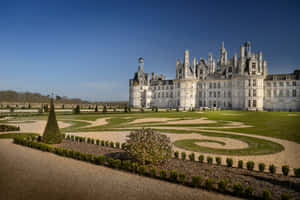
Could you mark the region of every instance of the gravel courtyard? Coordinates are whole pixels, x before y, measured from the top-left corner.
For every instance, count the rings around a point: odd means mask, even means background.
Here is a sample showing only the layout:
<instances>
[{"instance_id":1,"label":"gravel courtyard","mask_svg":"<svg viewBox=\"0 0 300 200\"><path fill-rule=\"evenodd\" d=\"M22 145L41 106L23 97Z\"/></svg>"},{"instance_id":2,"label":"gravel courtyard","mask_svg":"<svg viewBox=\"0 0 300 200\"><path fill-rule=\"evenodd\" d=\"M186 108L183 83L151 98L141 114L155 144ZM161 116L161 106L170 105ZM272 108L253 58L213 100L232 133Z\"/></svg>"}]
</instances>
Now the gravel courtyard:
<instances>
[{"instance_id":1,"label":"gravel courtyard","mask_svg":"<svg viewBox=\"0 0 300 200\"><path fill-rule=\"evenodd\" d=\"M12 140L2 139L0 142L0 199L7 199L11 200L20 199L65 199L107 199L154 199L156 200L163 199L238 199L230 196L226 196L203 190L190 188L182 186L127 173L70 159L13 144Z\"/></svg>"}]
</instances>

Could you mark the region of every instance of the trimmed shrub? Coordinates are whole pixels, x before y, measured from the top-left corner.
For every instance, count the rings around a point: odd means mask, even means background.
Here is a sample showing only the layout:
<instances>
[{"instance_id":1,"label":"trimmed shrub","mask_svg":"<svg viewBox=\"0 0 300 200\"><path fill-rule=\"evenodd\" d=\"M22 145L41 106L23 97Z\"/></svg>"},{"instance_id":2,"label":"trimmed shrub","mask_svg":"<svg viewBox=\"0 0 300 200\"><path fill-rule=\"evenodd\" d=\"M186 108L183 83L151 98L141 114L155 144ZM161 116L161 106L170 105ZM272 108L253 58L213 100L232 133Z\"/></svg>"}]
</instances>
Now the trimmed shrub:
<instances>
[{"instance_id":1,"label":"trimmed shrub","mask_svg":"<svg viewBox=\"0 0 300 200\"><path fill-rule=\"evenodd\" d=\"M132 169L131 167L133 173L134 171L136 173L138 168L138 164L135 162L136 163L132 163Z\"/></svg>"},{"instance_id":2,"label":"trimmed shrub","mask_svg":"<svg viewBox=\"0 0 300 200\"><path fill-rule=\"evenodd\" d=\"M119 159L115 159L113 162L113 167L118 169L121 168L121 160Z\"/></svg>"},{"instance_id":3,"label":"trimmed shrub","mask_svg":"<svg viewBox=\"0 0 300 200\"><path fill-rule=\"evenodd\" d=\"M73 110L73 114L80 114L80 106L78 104ZM51 109L51 108L50 107L50 109Z\"/></svg>"},{"instance_id":4,"label":"trimmed shrub","mask_svg":"<svg viewBox=\"0 0 300 200\"><path fill-rule=\"evenodd\" d=\"M226 161L228 167L232 167L233 166L233 162L232 158L227 158Z\"/></svg>"},{"instance_id":5,"label":"trimmed shrub","mask_svg":"<svg viewBox=\"0 0 300 200\"><path fill-rule=\"evenodd\" d=\"M80 154L80 160L85 161L86 159L86 154L82 152Z\"/></svg>"},{"instance_id":6,"label":"trimmed shrub","mask_svg":"<svg viewBox=\"0 0 300 200\"><path fill-rule=\"evenodd\" d=\"M91 144L95 144L95 140L93 139L91 139Z\"/></svg>"},{"instance_id":7,"label":"trimmed shrub","mask_svg":"<svg viewBox=\"0 0 300 200\"><path fill-rule=\"evenodd\" d=\"M204 155L199 155L198 160L201 164L202 163L204 162Z\"/></svg>"},{"instance_id":8,"label":"trimmed shrub","mask_svg":"<svg viewBox=\"0 0 300 200\"><path fill-rule=\"evenodd\" d=\"M213 187L213 183L214 183L213 179L209 178L208 177L205 181L205 187L209 190L211 190Z\"/></svg>"},{"instance_id":9,"label":"trimmed shrub","mask_svg":"<svg viewBox=\"0 0 300 200\"><path fill-rule=\"evenodd\" d=\"M130 171L131 161L129 160L125 160L124 162L123 160L122 167L123 169L128 171L129 169Z\"/></svg>"},{"instance_id":10,"label":"trimmed shrub","mask_svg":"<svg viewBox=\"0 0 300 200\"><path fill-rule=\"evenodd\" d=\"M222 157L217 157L215 158L217 165L221 165L221 161L222 163L221 158Z\"/></svg>"},{"instance_id":11,"label":"trimmed shrub","mask_svg":"<svg viewBox=\"0 0 300 200\"><path fill-rule=\"evenodd\" d=\"M96 141L96 145L99 145L100 144L100 140L98 138Z\"/></svg>"},{"instance_id":12,"label":"trimmed shrub","mask_svg":"<svg viewBox=\"0 0 300 200\"><path fill-rule=\"evenodd\" d=\"M179 173L178 179L179 177L179 182L183 184L185 183L186 175L185 173Z\"/></svg>"},{"instance_id":13,"label":"trimmed shrub","mask_svg":"<svg viewBox=\"0 0 300 200\"><path fill-rule=\"evenodd\" d=\"M202 177L200 176L192 176L192 183L191 183L193 187L200 187L201 185Z\"/></svg>"},{"instance_id":14,"label":"trimmed shrub","mask_svg":"<svg viewBox=\"0 0 300 200\"><path fill-rule=\"evenodd\" d=\"M142 164L151 163L160 163L164 162L168 160L172 157L172 144L169 138L165 135L159 133L159 132L155 131L152 129L146 129L142 128L142 129L137 130L130 133L131 134L126 137L128 137L125 150L140 163Z\"/></svg>"},{"instance_id":15,"label":"trimmed shrub","mask_svg":"<svg viewBox=\"0 0 300 200\"><path fill-rule=\"evenodd\" d=\"M68 154L68 150L66 149L62 149L63 152L62 153L63 156L67 156ZM43 147L42 146L42 148L43 148Z\"/></svg>"},{"instance_id":16,"label":"trimmed shrub","mask_svg":"<svg viewBox=\"0 0 300 200\"><path fill-rule=\"evenodd\" d=\"M116 142L115 145L116 148L120 148L120 143L118 142Z\"/></svg>"},{"instance_id":17,"label":"trimmed shrub","mask_svg":"<svg viewBox=\"0 0 300 200\"><path fill-rule=\"evenodd\" d=\"M175 158L178 159L179 157L179 153L180 152L176 151L174 153Z\"/></svg>"},{"instance_id":18,"label":"trimmed shrub","mask_svg":"<svg viewBox=\"0 0 300 200\"><path fill-rule=\"evenodd\" d=\"M209 156L207 158L207 162L208 164L212 164L213 162L213 158Z\"/></svg>"},{"instance_id":19,"label":"trimmed shrub","mask_svg":"<svg viewBox=\"0 0 300 200\"><path fill-rule=\"evenodd\" d=\"M72 158L74 153L74 151L72 150L68 150L67 157L68 157Z\"/></svg>"},{"instance_id":20,"label":"trimmed shrub","mask_svg":"<svg viewBox=\"0 0 300 200\"><path fill-rule=\"evenodd\" d=\"M63 138L63 136L60 131L57 122L54 107L54 103L52 98L51 97L50 104L50 110L46 127L43 133L43 142L47 143L48 144L57 144L62 142Z\"/></svg>"},{"instance_id":21,"label":"trimmed shrub","mask_svg":"<svg viewBox=\"0 0 300 200\"><path fill-rule=\"evenodd\" d=\"M114 159L110 157L107 159L108 166L113 167L115 166L113 166L114 162Z\"/></svg>"},{"instance_id":22,"label":"trimmed shrub","mask_svg":"<svg viewBox=\"0 0 300 200\"><path fill-rule=\"evenodd\" d=\"M114 148L114 142L111 141L110 143L110 147L113 148Z\"/></svg>"},{"instance_id":23,"label":"trimmed shrub","mask_svg":"<svg viewBox=\"0 0 300 200\"><path fill-rule=\"evenodd\" d=\"M122 143L121 145L121 149L124 150L126 149L126 143Z\"/></svg>"},{"instance_id":24,"label":"trimmed shrub","mask_svg":"<svg viewBox=\"0 0 300 200\"><path fill-rule=\"evenodd\" d=\"M269 166L269 172L273 174L277 173L276 172L276 166L272 164L272 165Z\"/></svg>"},{"instance_id":25,"label":"trimmed shrub","mask_svg":"<svg viewBox=\"0 0 300 200\"><path fill-rule=\"evenodd\" d=\"M284 200L291 200L292 198L290 194L288 193L282 193L281 196L281 198L279 199Z\"/></svg>"},{"instance_id":26,"label":"trimmed shrub","mask_svg":"<svg viewBox=\"0 0 300 200\"><path fill-rule=\"evenodd\" d=\"M146 166L144 165L140 165L139 168L139 173L140 175L144 175L146 172Z\"/></svg>"},{"instance_id":27,"label":"trimmed shrub","mask_svg":"<svg viewBox=\"0 0 300 200\"><path fill-rule=\"evenodd\" d=\"M255 163L252 161L248 161L246 165L247 165L247 169L252 171L254 169Z\"/></svg>"},{"instance_id":28,"label":"trimmed shrub","mask_svg":"<svg viewBox=\"0 0 300 200\"><path fill-rule=\"evenodd\" d=\"M155 177L156 175L156 168L154 167L153 166L150 170L150 175L151 177Z\"/></svg>"},{"instance_id":29,"label":"trimmed shrub","mask_svg":"<svg viewBox=\"0 0 300 200\"><path fill-rule=\"evenodd\" d=\"M286 177L289 173L290 169L288 165L284 165L283 167L282 165L282 172Z\"/></svg>"},{"instance_id":30,"label":"trimmed shrub","mask_svg":"<svg viewBox=\"0 0 300 200\"><path fill-rule=\"evenodd\" d=\"M233 193L237 196L241 196L243 192L243 186L238 182L234 183L236 184L233 184L232 190L233 188Z\"/></svg>"},{"instance_id":31,"label":"trimmed shrub","mask_svg":"<svg viewBox=\"0 0 300 200\"><path fill-rule=\"evenodd\" d=\"M178 174L176 170L171 170L170 172L169 179L173 182L177 182L177 180Z\"/></svg>"},{"instance_id":32,"label":"trimmed shrub","mask_svg":"<svg viewBox=\"0 0 300 200\"><path fill-rule=\"evenodd\" d=\"M219 191L224 192L225 192L228 184L228 179L225 178L225 179L220 180L218 183L218 187Z\"/></svg>"},{"instance_id":33,"label":"trimmed shrub","mask_svg":"<svg viewBox=\"0 0 300 200\"><path fill-rule=\"evenodd\" d=\"M105 141L103 140L101 140L101 146L105 146Z\"/></svg>"},{"instance_id":34,"label":"trimmed shrub","mask_svg":"<svg viewBox=\"0 0 300 200\"><path fill-rule=\"evenodd\" d=\"M253 196L253 188L251 186L247 185L245 188L245 192L244 192L246 197L249 198Z\"/></svg>"},{"instance_id":35,"label":"trimmed shrub","mask_svg":"<svg viewBox=\"0 0 300 200\"><path fill-rule=\"evenodd\" d=\"M159 174L160 172L160 178L162 179L166 179L167 177L167 170L163 169L161 170L160 170Z\"/></svg>"},{"instance_id":36,"label":"trimmed shrub","mask_svg":"<svg viewBox=\"0 0 300 200\"><path fill-rule=\"evenodd\" d=\"M79 151L75 151L73 157L74 158L80 160L80 152Z\"/></svg>"},{"instance_id":37,"label":"trimmed shrub","mask_svg":"<svg viewBox=\"0 0 300 200\"><path fill-rule=\"evenodd\" d=\"M194 161L195 159L195 155L196 154L193 153L189 154L189 159L190 161Z\"/></svg>"},{"instance_id":38,"label":"trimmed shrub","mask_svg":"<svg viewBox=\"0 0 300 200\"><path fill-rule=\"evenodd\" d=\"M238 163L238 168L243 168L243 160L239 160Z\"/></svg>"},{"instance_id":39,"label":"trimmed shrub","mask_svg":"<svg viewBox=\"0 0 300 200\"><path fill-rule=\"evenodd\" d=\"M296 177L300 177L300 168L294 168L294 173Z\"/></svg>"},{"instance_id":40,"label":"trimmed shrub","mask_svg":"<svg viewBox=\"0 0 300 200\"><path fill-rule=\"evenodd\" d=\"M105 161L105 156L101 155L99 156L94 157L94 163L98 165L104 165Z\"/></svg>"},{"instance_id":41,"label":"trimmed shrub","mask_svg":"<svg viewBox=\"0 0 300 200\"><path fill-rule=\"evenodd\" d=\"M105 146L108 147L109 145L109 141L105 141Z\"/></svg>"},{"instance_id":42,"label":"trimmed shrub","mask_svg":"<svg viewBox=\"0 0 300 200\"><path fill-rule=\"evenodd\" d=\"M90 162L94 161L92 159L93 157L91 153L87 154L86 153L86 157L85 160Z\"/></svg>"},{"instance_id":43,"label":"trimmed shrub","mask_svg":"<svg viewBox=\"0 0 300 200\"><path fill-rule=\"evenodd\" d=\"M259 163L259 167L258 165L259 169L259 171L262 172L264 172L265 168L265 164L263 163Z\"/></svg>"},{"instance_id":44,"label":"trimmed shrub","mask_svg":"<svg viewBox=\"0 0 300 200\"><path fill-rule=\"evenodd\" d=\"M89 138L87 138L87 142L88 144L91 143L91 139Z\"/></svg>"},{"instance_id":45,"label":"trimmed shrub","mask_svg":"<svg viewBox=\"0 0 300 200\"><path fill-rule=\"evenodd\" d=\"M47 151L49 152L53 152L53 147L49 145L47 147Z\"/></svg>"},{"instance_id":46,"label":"trimmed shrub","mask_svg":"<svg viewBox=\"0 0 300 200\"><path fill-rule=\"evenodd\" d=\"M186 159L186 153L185 152L181 152L181 159L184 160Z\"/></svg>"},{"instance_id":47,"label":"trimmed shrub","mask_svg":"<svg viewBox=\"0 0 300 200\"><path fill-rule=\"evenodd\" d=\"M264 191L263 189L263 199L266 200L271 200L272 196L271 192L269 190L265 189Z\"/></svg>"}]
</instances>

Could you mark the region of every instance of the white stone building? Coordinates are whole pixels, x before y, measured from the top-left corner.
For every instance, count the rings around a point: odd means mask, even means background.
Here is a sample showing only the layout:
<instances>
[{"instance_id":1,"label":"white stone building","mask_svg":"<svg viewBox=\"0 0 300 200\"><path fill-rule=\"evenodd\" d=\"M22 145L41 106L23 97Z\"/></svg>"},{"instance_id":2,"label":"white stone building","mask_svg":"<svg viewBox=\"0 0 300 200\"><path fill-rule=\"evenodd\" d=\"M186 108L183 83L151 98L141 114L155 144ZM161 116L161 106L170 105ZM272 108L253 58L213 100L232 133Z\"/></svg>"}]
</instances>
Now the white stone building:
<instances>
[{"instance_id":1,"label":"white stone building","mask_svg":"<svg viewBox=\"0 0 300 200\"><path fill-rule=\"evenodd\" d=\"M267 63L262 57L262 52L255 53L251 51L251 47L250 42L246 42L240 49L240 57L235 53L233 57L229 59L223 42L220 52L220 57L216 63L210 53L207 60L193 58L192 62L190 65L189 55L189 51L185 50L183 63L179 60L176 61L176 79L167 81L165 76L152 73L151 80L148 73L144 73L144 58L139 58L138 72L136 72L133 79L130 79L130 93L129 102L131 107L143 107L147 108L152 107L189 109L209 107L215 107L223 109L248 110L271 110L300 111L300 70L296 70L290 74L278 74L268 75L267 68Z\"/></svg>"}]
</instances>

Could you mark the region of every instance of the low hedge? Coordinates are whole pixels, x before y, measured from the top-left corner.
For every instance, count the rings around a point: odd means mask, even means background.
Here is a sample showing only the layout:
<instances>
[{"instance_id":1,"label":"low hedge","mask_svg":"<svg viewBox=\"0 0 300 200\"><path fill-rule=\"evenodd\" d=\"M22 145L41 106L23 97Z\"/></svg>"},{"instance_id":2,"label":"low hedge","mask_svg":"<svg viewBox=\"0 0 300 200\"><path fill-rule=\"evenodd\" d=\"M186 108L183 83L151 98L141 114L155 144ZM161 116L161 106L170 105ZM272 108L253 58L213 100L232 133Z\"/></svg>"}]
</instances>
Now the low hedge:
<instances>
[{"instance_id":1,"label":"low hedge","mask_svg":"<svg viewBox=\"0 0 300 200\"><path fill-rule=\"evenodd\" d=\"M20 127L17 127L12 125L0 124L0 132L16 131L20 131Z\"/></svg>"}]
</instances>

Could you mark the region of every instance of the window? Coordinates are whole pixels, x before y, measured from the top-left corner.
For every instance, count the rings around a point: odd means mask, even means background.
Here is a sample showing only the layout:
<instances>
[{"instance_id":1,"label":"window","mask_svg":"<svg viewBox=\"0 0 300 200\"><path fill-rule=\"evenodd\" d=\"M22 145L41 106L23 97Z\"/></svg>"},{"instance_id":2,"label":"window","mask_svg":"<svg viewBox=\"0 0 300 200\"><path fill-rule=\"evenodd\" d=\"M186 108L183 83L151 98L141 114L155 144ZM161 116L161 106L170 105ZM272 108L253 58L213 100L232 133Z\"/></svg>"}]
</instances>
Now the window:
<instances>
[{"instance_id":1,"label":"window","mask_svg":"<svg viewBox=\"0 0 300 200\"><path fill-rule=\"evenodd\" d=\"M168 91L166 94L166 98L168 98Z\"/></svg>"},{"instance_id":2,"label":"window","mask_svg":"<svg viewBox=\"0 0 300 200\"><path fill-rule=\"evenodd\" d=\"M286 82L286 86L290 86L290 82Z\"/></svg>"},{"instance_id":3,"label":"window","mask_svg":"<svg viewBox=\"0 0 300 200\"><path fill-rule=\"evenodd\" d=\"M256 94L256 89L253 89L253 95L255 98Z\"/></svg>"},{"instance_id":4,"label":"window","mask_svg":"<svg viewBox=\"0 0 300 200\"><path fill-rule=\"evenodd\" d=\"M293 81L293 86L296 86L296 81Z\"/></svg>"},{"instance_id":5,"label":"window","mask_svg":"<svg viewBox=\"0 0 300 200\"><path fill-rule=\"evenodd\" d=\"M251 107L251 100L248 100L248 107Z\"/></svg>"},{"instance_id":6,"label":"window","mask_svg":"<svg viewBox=\"0 0 300 200\"><path fill-rule=\"evenodd\" d=\"M251 80L248 80L248 85L250 88L251 84Z\"/></svg>"},{"instance_id":7,"label":"window","mask_svg":"<svg viewBox=\"0 0 300 200\"><path fill-rule=\"evenodd\" d=\"M212 88L212 83L209 83L209 88Z\"/></svg>"},{"instance_id":8,"label":"window","mask_svg":"<svg viewBox=\"0 0 300 200\"><path fill-rule=\"evenodd\" d=\"M253 80L253 86L256 87L256 80Z\"/></svg>"},{"instance_id":9,"label":"window","mask_svg":"<svg viewBox=\"0 0 300 200\"><path fill-rule=\"evenodd\" d=\"M173 92L171 92L170 95L171 99L173 96Z\"/></svg>"},{"instance_id":10,"label":"window","mask_svg":"<svg viewBox=\"0 0 300 200\"><path fill-rule=\"evenodd\" d=\"M295 88L292 92L293 97L296 97L296 91Z\"/></svg>"},{"instance_id":11,"label":"window","mask_svg":"<svg viewBox=\"0 0 300 200\"><path fill-rule=\"evenodd\" d=\"M212 92L209 92L209 97L212 97Z\"/></svg>"},{"instance_id":12,"label":"window","mask_svg":"<svg viewBox=\"0 0 300 200\"><path fill-rule=\"evenodd\" d=\"M220 97L220 91L218 91L217 94L218 97Z\"/></svg>"},{"instance_id":13,"label":"window","mask_svg":"<svg viewBox=\"0 0 300 200\"><path fill-rule=\"evenodd\" d=\"M290 96L289 91L290 90L286 90L286 96L289 97Z\"/></svg>"},{"instance_id":14,"label":"window","mask_svg":"<svg viewBox=\"0 0 300 200\"><path fill-rule=\"evenodd\" d=\"M275 89L273 92L273 96L277 97L275 96L277 96L277 91Z\"/></svg>"},{"instance_id":15,"label":"window","mask_svg":"<svg viewBox=\"0 0 300 200\"><path fill-rule=\"evenodd\" d=\"M216 88L216 83L213 83L213 87Z\"/></svg>"},{"instance_id":16,"label":"window","mask_svg":"<svg viewBox=\"0 0 300 200\"><path fill-rule=\"evenodd\" d=\"M255 75L256 73L256 63L252 63L252 74Z\"/></svg>"},{"instance_id":17,"label":"window","mask_svg":"<svg viewBox=\"0 0 300 200\"><path fill-rule=\"evenodd\" d=\"M271 85L271 83L269 82L267 82L267 86L270 87Z\"/></svg>"},{"instance_id":18,"label":"window","mask_svg":"<svg viewBox=\"0 0 300 200\"><path fill-rule=\"evenodd\" d=\"M214 92L214 98L216 98L216 92Z\"/></svg>"},{"instance_id":19,"label":"window","mask_svg":"<svg viewBox=\"0 0 300 200\"><path fill-rule=\"evenodd\" d=\"M160 90L160 86L158 86L158 90Z\"/></svg>"},{"instance_id":20,"label":"window","mask_svg":"<svg viewBox=\"0 0 300 200\"><path fill-rule=\"evenodd\" d=\"M230 72L232 72L232 67L229 67L228 72L232 73Z\"/></svg>"},{"instance_id":21,"label":"window","mask_svg":"<svg viewBox=\"0 0 300 200\"><path fill-rule=\"evenodd\" d=\"M276 87L277 86L276 82L273 82L273 86Z\"/></svg>"},{"instance_id":22,"label":"window","mask_svg":"<svg viewBox=\"0 0 300 200\"><path fill-rule=\"evenodd\" d=\"M231 91L228 91L228 97L231 97Z\"/></svg>"},{"instance_id":23,"label":"window","mask_svg":"<svg viewBox=\"0 0 300 200\"><path fill-rule=\"evenodd\" d=\"M267 90L267 96L270 97L271 95L271 91L269 90Z\"/></svg>"},{"instance_id":24,"label":"window","mask_svg":"<svg viewBox=\"0 0 300 200\"><path fill-rule=\"evenodd\" d=\"M251 96L251 90L249 88L248 92L248 96Z\"/></svg>"},{"instance_id":25,"label":"window","mask_svg":"<svg viewBox=\"0 0 300 200\"><path fill-rule=\"evenodd\" d=\"M256 107L256 100L253 100L253 107Z\"/></svg>"},{"instance_id":26,"label":"window","mask_svg":"<svg viewBox=\"0 0 300 200\"><path fill-rule=\"evenodd\" d=\"M282 97L283 95L283 90L281 90L283 89L279 90L279 96Z\"/></svg>"},{"instance_id":27,"label":"window","mask_svg":"<svg viewBox=\"0 0 300 200\"><path fill-rule=\"evenodd\" d=\"M284 86L283 82L279 82L279 84L282 88Z\"/></svg>"},{"instance_id":28,"label":"window","mask_svg":"<svg viewBox=\"0 0 300 200\"><path fill-rule=\"evenodd\" d=\"M218 84L218 88L222 87L219 85L221 85L219 81Z\"/></svg>"},{"instance_id":29,"label":"window","mask_svg":"<svg viewBox=\"0 0 300 200\"><path fill-rule=\"evenodd\" d=\"M158 98L160 98L160 93L158 93Z\"/></svg>"}]
</instances>

